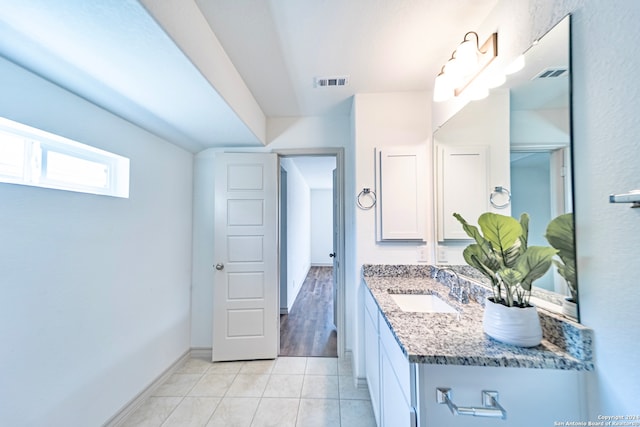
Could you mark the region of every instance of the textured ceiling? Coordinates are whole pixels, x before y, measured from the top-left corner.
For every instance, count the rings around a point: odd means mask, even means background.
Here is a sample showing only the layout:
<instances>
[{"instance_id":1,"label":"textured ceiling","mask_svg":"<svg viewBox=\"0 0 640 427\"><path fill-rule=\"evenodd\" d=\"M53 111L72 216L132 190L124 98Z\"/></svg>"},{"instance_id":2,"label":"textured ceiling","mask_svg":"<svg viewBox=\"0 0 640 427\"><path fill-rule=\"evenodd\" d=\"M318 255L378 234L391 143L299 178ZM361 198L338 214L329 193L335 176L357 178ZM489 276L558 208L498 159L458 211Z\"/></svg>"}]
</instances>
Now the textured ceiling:
<instances>
[{"instance_id":1,"label":"textured ceiling","mask_svg":"<svg viewBox=\"0 0 640 427\"><path fill-rule=\"evenodd\" d=\"M467 31L476 29L496 4L496 0L333 0L304 1L298 0L196 0L209 24L267 116L295 116L333 114L350 114L351 96L356 93L431 90L434 79L441 67ZM350 75L350 86L336 88L313 88L314 76Z\"/></svg>"},{"instance_id":2,"label":"textured ceiling","mask_svg":"<svg viewBox=\"0 0 640 427\"><path fill-rule=\"evenodd\" d=\"M193 152L216 146L256 146L266 144L265 130L267 117L350 114L352 96L357 93L431 90L435 76L466 31L477 29L498 0L120 0L13 0L4 2L0 11L0 55L146 129ZM339 88L313 88L314 76L349 75L350 85Z\"/></svg>"},{"instance_id":3,"label":"textured ceiling","mask_svg":"<svg viewBox=\"0 0 640 427\"><path fill-rule=\"evenodd\" d=\"M166 33L137 1L73 0L21 0L4 2L0 8L0 55L118 115L178 145L195 152L214 145L262 145L259 140L245 125Z\"/></svg>"}]
</instances>

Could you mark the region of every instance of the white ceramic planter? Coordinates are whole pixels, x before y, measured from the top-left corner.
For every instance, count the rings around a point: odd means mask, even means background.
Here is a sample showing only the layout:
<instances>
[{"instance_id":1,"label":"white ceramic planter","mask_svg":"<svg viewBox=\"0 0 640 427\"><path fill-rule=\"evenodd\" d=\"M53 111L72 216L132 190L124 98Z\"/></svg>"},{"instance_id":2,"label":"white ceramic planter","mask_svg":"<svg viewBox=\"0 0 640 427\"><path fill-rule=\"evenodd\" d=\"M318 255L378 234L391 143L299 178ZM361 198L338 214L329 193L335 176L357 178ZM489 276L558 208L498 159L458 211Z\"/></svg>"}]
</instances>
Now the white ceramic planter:
<instances>
[{"instance_id":1,"label":"white ceramic planter","mask_svg":"<svg viewBox=\"0 0 640 427\"><path fill-rule=\"evenodd\" d=\"M538 314L536 307L521 308L517 307L507 307L501 304L497 304L488 299L486 299L483 321L484 332L491 337L499 341L504 343L522 347L530 347L538 345L542 339L542 331Z\"/></svg>"}]
</instances>

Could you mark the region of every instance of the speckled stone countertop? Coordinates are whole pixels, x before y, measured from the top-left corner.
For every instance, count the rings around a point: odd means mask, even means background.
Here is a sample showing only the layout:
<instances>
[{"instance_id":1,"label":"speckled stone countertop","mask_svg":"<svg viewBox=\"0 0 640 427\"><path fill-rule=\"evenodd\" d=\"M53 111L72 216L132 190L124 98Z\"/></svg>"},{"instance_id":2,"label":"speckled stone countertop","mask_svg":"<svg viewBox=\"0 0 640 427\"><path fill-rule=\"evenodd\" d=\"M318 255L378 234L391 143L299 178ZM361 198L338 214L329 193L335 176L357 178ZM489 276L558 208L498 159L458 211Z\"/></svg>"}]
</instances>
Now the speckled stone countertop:
<instances>
[{"instance_id":1,"label":"speckled stone countertop","mask_svg":"<svg viewBox=\"0 0 640 427\"><path fill-rule=\"evenodd\" d=\"M472 289L472 299L464 305L455 295L450 295L452 289L446 279L441 283L434 278L438 270L435 266L364 265L363 269L363 278L408 360L413 363L557 369L570 370L594 370L590 348L591 342L590 330L578 324L565 324L562 319L546 318L541 314L544 338L540 345L530 348L524 348L503 344L489 337L483 332L482 323L484 308L478 301L482 296L484 288ZM403 312L392 299L392 293L435 294L457 310L458 314ZM579 348L575 351L562 346L568 344ZM567 329L570 338L556 336L566 334ZM576 333L580 343L573 343Z\"/></svg>"}]
</instances>

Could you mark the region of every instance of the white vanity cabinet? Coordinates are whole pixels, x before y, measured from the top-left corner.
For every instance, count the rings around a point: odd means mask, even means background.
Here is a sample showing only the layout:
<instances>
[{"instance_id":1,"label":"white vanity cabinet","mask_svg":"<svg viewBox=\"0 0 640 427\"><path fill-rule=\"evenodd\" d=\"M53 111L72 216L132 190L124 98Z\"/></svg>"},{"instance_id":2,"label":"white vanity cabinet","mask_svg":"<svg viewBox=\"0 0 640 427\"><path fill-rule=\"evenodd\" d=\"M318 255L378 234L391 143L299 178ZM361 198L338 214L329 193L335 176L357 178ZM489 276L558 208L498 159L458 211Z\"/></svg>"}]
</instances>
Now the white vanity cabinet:
<instances>
[{"instance_id":1,"label":"white vanity cabinet","mask_svg":"<svg viewBox=\"0 0 640 427\"><path fill-rule=\"evenodd\" d=\"M365 310L365 371L376 423L380 427L412 427L416 426L415 412L411 403L411 367L406 357L402 352L391 331L381 314L370 292L366 288L364 292Z\"/></svg>"},{"instance_id":2,"label":"white vanity cabinet","mask_svg":"<svg viewBox=\"0 0 640 427\"><path fill-rule=\"evenodd\" d=\"M454 427L494 426L499 427L535 427L559 425L554 423L570 421L585 421L589 418L584 405L585 397L584 371L570 370L518 368L417 364L417 378L419 425L423 427L445 426ZM506 419L494 418L484 418L466 415L453 415L446 404L436 403L436 389L439 388L451 388L451 400L459 407L482 407L482 390L498 392L498 402L507 411Z\"/></svg>"},{"instance_id":3,"label":"white vanity cabinet","mask_svg":"<svg viewBox=\"0 0 640 427\"><path fill-rule=\"evenodd\" d=\"M365 288L364 292L365 310L364 318L365 358L365 373L373 410L377 425L381 426L380 417L380 364L379 341L379 334L378 323L380 315L377 305L369 291Z\"/></svg>"}]
</instances>

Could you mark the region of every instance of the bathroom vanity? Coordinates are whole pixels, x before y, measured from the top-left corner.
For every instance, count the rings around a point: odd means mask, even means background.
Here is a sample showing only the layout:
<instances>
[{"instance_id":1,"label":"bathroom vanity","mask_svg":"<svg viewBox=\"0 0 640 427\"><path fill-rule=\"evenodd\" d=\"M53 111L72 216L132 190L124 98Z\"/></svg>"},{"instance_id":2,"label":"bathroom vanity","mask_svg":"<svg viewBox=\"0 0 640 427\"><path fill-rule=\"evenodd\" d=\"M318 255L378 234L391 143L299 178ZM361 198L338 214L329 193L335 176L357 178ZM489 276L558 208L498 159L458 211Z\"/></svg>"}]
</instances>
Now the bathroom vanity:
<instances>
[{"instance_id":1,"label":"bathroom vanity","mask_svg":"<svg viewBox=\"0 0 640 427\"><path fill-rule=\"evenodd\" d=\"M490 291L479 284L443 271L439 275L437 267L408 265L364 265L363 270L365 351L366 377L378 426L512 426L525 427L552 426L557 422L586 420L585 378L594 369L591 350L592 330L539 308L544 337L541 345L530 348L521 348L500 343L486 336L482 329L483 301ZM422 296L426 294L438 303L429 302L425 306L424 298L412 299L411 295Z\"/></svg>"}]
</instances>

